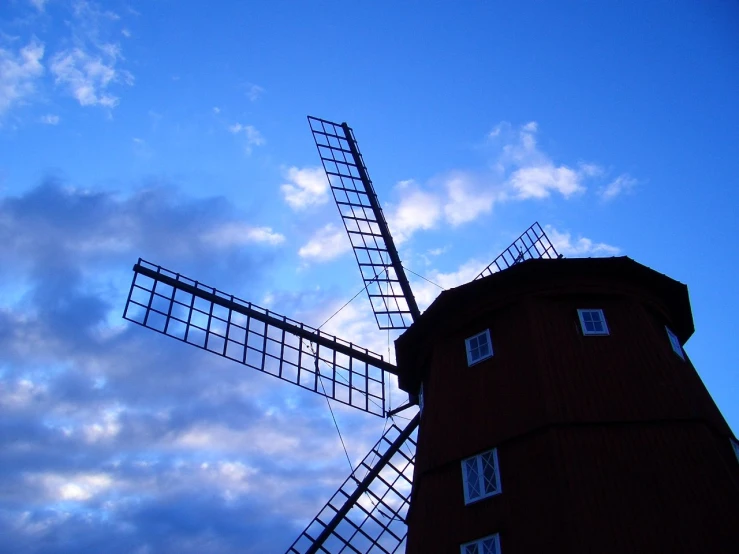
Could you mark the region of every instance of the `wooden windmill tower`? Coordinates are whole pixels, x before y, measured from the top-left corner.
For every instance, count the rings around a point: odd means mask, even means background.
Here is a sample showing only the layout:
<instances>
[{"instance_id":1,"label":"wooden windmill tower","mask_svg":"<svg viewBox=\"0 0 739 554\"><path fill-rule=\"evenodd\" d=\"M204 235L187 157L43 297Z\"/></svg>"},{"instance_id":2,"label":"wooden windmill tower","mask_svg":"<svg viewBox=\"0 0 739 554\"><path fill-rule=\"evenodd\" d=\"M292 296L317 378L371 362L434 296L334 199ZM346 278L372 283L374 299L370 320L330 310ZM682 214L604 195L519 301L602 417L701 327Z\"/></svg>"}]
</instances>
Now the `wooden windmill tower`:
<instances>
[{"instance_id":1,"label":"wooden windmill tower","mask_svg":"<svg viewBox=\"0 0 739 554\"><path fill-rule=\"evenodd\" d=\"M357 260L379 328L408 330L396 341L397 366L366 349L139 259L124 314L126 319L374 415L387 417L420 403L420 410L403 428L393 424L289 549L291 553L440 553L485 554L543 552L728 552L739 545L739 446L681 347L694 331L686 287L627 258L561 260L538 223L531 226L472 282L444 293L421 315L350 127L309 117L314 139ZM408 403L388 413L384 399L389 374L397 376L400 387L410 394Z\"/></svg>"}]
</instances>

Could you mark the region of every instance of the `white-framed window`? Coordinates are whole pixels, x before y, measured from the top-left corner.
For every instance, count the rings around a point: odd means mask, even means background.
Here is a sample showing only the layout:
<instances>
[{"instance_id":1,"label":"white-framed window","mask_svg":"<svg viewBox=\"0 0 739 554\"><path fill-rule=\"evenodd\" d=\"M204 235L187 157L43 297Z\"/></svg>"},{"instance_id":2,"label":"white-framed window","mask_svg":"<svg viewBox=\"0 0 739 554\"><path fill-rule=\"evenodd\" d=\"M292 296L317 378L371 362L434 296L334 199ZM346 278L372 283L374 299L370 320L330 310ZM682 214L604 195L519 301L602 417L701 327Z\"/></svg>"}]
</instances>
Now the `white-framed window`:
<instances>
[{"instance_id":1,"label":"white-framed window","mask_svg":"<svg viewBox=\"0 0 739 554\"><path fill-rule=\"evenodd\" d=\"M739 442L735 441L734 439L730 439L731 444L735 455L736 455L737 461L738 463L739 461Z\"/></svg>"},{"instance_id":2,"label":"white-framed window","mask_svg":"<svg viewBox=\"0 0 739 554\"><path fill-rule=\"evenodd\" d=\"M602 309L577 309L583 335L609 335L609 330Z\"/></svg>"},{"instance_id":3,"label":"white-framed window","mask_svg":"<svg viewBox=\"0 0 739 554\"><path fill-rule=\"evenodd\" d=\"M675 353L683 360L685 360L684 352L676 335L666 326L665 328L672 348Z\"/></svg>"},{"instance_id":4,"label":"white-framed window","mask_svg":"<svg viewBox=\"0 0 739 554\"><path fill-rule=\"evenodd\" d=\"M499 534L498 533L466 543L462 544L460 548L461 554L501 554Z\"/></svg>"},{"instance_id":5,"label":"white-framed window","mask_svg":"<svg viewBox=\"0 0 739 554\"><path fill-rule=\"evenodd\" d=\"M469 504L500 493L502 492L498 467L497 448L463 460L462 461L462 473L465 504Z\"/></svg>"},{"instance_id":6,"label":"white-framed window","mask_svg":"<svg viewBox=\"0 0 739 554\"><path fill-rule=\"evenodd\" d=\"M487 329L482 332L470 337L465 340L468 366L471 366L493 356L492 342L491 341L489 330Z\"/></svg>"}]
</instances>

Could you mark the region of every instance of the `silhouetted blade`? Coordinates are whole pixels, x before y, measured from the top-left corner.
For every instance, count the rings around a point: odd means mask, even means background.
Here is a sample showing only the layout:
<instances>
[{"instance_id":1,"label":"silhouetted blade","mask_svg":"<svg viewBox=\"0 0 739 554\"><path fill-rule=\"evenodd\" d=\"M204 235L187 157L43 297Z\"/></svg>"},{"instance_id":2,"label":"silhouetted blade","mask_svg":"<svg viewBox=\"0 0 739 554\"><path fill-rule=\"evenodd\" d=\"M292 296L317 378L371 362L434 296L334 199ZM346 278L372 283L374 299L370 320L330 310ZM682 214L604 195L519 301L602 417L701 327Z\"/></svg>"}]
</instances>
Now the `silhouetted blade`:
<instances>
[{"instance_id":1,"label":"silhouetted blade","mask_svg":"<svg viewBox=\"0 0 739 554\"><path fill-rule=\"evenodd\" d=\"M134 267L134 276L124 313L125 319L271 375L364 411L380 416L385 416L384 372L397 373L395 366L384 361L382 356L260 307L140 259Z\"/></svg>"},{"instance_id":2,"label":"silhouetted blade","mask_svg":"<svg viewBox=\"0 0 739 554\"><path fill-rule=\"evenodd\" d=\"M393 424L344 483L288 550L286 554L312 554L316 553L337 554L342 552L391 554L404 551L407 532L406 516L410 500L416 448L415 432L419 421L418 413L403 430Z\"/></svg>"},{"instance_id":3,"label":"silhouetted blade","mask_svg":"<svg viewBox=\"0 0 739 554\"><path fill-rule=\"evenodd\" d=\"M554 247L537 221L532 225L507 248L488 266L475 278L475 280L491 275L525 260L535 258L558 258L559 256Z\"/></svg>"},{"instance_id":4,"label":"silhouetted blade","mask_svg":"<svg viewBox=\"0 0 739 554\"><path fill-rule=\"evenodd\" d=\"M406 329L420 314L404 271L351 128L345 123L339 124L308 116L308 120L335 200L354 251L378 325L382 329Z\"/></svg>"}]
</instances>

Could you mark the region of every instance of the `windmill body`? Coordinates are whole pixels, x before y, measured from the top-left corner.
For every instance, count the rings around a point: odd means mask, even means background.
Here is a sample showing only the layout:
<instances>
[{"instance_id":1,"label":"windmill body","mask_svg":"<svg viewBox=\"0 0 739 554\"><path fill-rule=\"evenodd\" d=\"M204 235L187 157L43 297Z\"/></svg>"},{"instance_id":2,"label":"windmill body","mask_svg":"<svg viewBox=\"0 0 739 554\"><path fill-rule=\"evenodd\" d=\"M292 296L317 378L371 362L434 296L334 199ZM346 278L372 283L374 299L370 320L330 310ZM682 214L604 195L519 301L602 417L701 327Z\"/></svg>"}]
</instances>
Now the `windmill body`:
<instances>
[{"instance_id":1,"label":"windmill body","mask_svg":"<svg viewBox=\"0 0 739 554\"><path fill-rule=\"evenodd\" d=\"M445 292L396 343L401 388L424 391L409 518L408 553L459 552L463 554L561 552L731 552L739 542L739 462L732 448L733 435L681 347L694 330L686 286L626 258L531 260L484 279ZM492 354L470 364L465 340L487 331Z\"/></svg>"},{"instance_id":2,"label":"windmill body","mask_svg":"<svg viewBox=\"0 0 739 554\"><path fill-rule=\"evenodd\" d=\"M503 552L729 552L739 541L739 510L739 446L681 347L694 331L686 287L627 258L562 260L538 223L531 225L472 282L444 293L421 315L351 127L309 116L311 130L379 328L406 331L396 342L397 366L362 347L209 286L142 259L137 262L123 318L375 416L388 417L404 412L402 423L392 422L372 449L289 548L290 554L423 553L499 554ZM391 375L410 398L407 403L388 412L385 399ZM697 531L681 541L679 530L692 525Z\"/></svg>"}]
</instances>

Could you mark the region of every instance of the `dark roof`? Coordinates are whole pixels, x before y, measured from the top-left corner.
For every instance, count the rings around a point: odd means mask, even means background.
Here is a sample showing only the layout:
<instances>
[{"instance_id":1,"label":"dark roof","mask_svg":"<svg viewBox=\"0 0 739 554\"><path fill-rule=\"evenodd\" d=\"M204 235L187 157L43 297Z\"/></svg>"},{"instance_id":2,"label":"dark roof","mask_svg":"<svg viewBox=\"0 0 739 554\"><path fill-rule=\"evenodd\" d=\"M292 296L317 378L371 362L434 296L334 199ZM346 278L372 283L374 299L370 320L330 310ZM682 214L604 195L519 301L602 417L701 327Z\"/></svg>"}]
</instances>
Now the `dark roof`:
<instances>
[{"instance_id":1,"label":"dark roof","mask_svg":"<svg viewBox=\"0 0 739 554\"><path fill-rule=\"evenodd\" d=\"M694 332L694 327L687 286L669 277L626 257L606 258L583 258L531 259L494 274L442 292L439 296L410 328L396 340L396 351L398 355L398 365L401 370L407 355L417 357L413 343L420 345L428 335L443 332L460 324L459 315L475 311L475 307L481 303L492 306L508 302L518 296L534 293L603 293L604 287L615 292L637 293L657 303L668 317L671 328L683 345Z\"/></svg>"}]
</instances>

